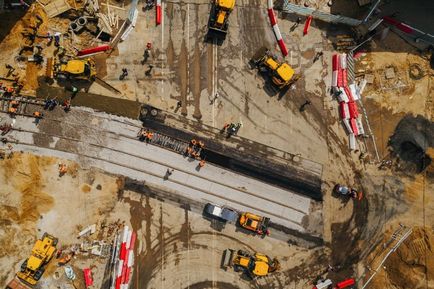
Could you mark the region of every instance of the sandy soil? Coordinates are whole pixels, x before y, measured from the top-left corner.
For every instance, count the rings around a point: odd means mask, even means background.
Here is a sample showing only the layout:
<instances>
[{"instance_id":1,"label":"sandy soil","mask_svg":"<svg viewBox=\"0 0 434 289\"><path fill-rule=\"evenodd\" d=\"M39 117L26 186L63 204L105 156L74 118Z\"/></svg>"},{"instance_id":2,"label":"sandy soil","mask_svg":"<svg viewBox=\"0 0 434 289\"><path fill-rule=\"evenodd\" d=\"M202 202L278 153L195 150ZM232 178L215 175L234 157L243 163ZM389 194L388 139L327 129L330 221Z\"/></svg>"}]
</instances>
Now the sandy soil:
<instances>
[{"instance_id":1,"label":"sandy soil","mask_svg":"<svg viewBox=\"0 0 434 289\"><path fill-rule=\"evenodd\" d=\"M12 158L1 161L0 170L0 221L2 225L0 229L0 284L4 286L6 281L10 280L19 267L20 263L28 256L36 238L47 232L59 238L59 246L66 246L77 243L77 233L85 226L102 221L101 217L111 211L116 201L116 193L118 189L116 178L103 175L93 170L79 171L76 164L67 162L70 171L64 176L58 177L58 164L60 160L52 158L43 158L28 154L15 153Z\"/></svg>"}]
</instances>

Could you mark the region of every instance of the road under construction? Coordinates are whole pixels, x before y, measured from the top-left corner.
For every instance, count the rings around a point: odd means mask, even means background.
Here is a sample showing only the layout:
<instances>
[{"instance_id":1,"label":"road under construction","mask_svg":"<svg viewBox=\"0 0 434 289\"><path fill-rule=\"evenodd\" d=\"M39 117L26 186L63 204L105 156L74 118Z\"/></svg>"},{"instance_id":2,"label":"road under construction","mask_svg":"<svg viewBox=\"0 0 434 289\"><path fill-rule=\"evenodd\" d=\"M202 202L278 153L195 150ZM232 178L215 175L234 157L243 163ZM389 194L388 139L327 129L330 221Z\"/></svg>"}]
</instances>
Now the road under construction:
<instances>
[{"instance_id":1,"label":"road under construction","mask_svg":"<svg viewBox=\"0 0 434 289\"><path fill-rule=\"evenodd\" d=\"M279 175L280 182L273 181L275 177L267 185L267 176L260 177L258 182L254 177L260 172L260 168L251 165L247 160L249 154L237 152L237 158L231 158L229 153L222 157L222 151L214 152L215 157L209 157L212 147L206 153L208 163L204 169L198 169L198 162L186 159L184 154L189 141L183 141L183 137L192 138L196 136L184 132L176 134L178 138L169 137L164 130L158 130L151 143L138 142L137 134L141 126L140 121L126 120L120 117L78 109L69 113L53 114L44 118L44 122L36 125L32 118L17 116L17 123L10 135L10 143L15 144L16 149L44 155L54 155L68 159L84 161L88 165L100 168L110 173L129 176L133 180L144 182L148 186L171 192L190 201L194 200L200 204L195 210L202 210L204 204L209 202L228 205L241 211L252 211L272 218L274 223L281 226L283 232L299 231L299 236L307 235L306 239L321 243L321 203L312 193L313 189L307 190L304 196L300 185L292 190L287 190L294 180L299 185L302 181ZM166 181L164 177L167 168L174 169L174 173ZM240 163L249 167L242 170L236 165L242 156L246 156Z\"/></svg>"},{"instance_id":2,"label":"road under construction","mask_svg":"<svg viewBox=\"0 0 434 289\"><path fill-rule=\"evenodd\" d=\"M431 36L423 32L426 21L410 23L417 9L401 9L399 14L389 15L401 1L324 1L192 0L182 1L29 0L0 2L0 225L0 286L10 289L73 288L195 289L374 288L432 288L434 234L429 226L434 218L434 208L427 193L434 190L433 174L432 75L432 51L428 46Z\"/></svg>"}]
</instances>

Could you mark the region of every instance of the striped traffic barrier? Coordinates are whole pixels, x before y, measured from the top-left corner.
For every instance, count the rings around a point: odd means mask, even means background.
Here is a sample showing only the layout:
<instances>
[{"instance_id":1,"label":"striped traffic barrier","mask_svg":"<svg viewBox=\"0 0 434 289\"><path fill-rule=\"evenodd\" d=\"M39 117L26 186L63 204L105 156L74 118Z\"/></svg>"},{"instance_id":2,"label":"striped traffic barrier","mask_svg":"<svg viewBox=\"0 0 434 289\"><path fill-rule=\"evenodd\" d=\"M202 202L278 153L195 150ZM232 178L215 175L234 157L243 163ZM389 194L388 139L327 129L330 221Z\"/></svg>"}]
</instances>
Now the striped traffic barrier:
<instances>
[{"instance_id":1,"label":"striped traffic barrier","mask_svg":"<svg viewBox=\"0 0 434 289\"><path fill-rule=\"evenodd\" d=\"M306 35L308 33L311 23L311 22L313 18L313 16L308 16L308 18L306 20L303 32L303 35Z\"/></svg>"},{"instance_id":2,"label":"striped traffic barrier","mask_svg":"<svg viewBox=\"0 0 434 289\"><path fill-rule=\"evenodd\" d=\"M332 87L336 88L337 86L338 76L340 64L339 66L339 56L336 54L332 56Z\"/></svg>"},{"instance_id":3,"label":"striped traffic barrier","mask_svg":"<svg viewBox=\"0 0 434 289\"><path fill-rule=\"evenodd\" d=\"M339 103L339 107L341 119L350 119L350 112L348 104L349 103L341 102Z\"/></svg>"},{"instance_id":4,"label":"striped traffic barrier","mask_svg":"<svg viewBox=\"0 0 434 289\"><path fill-rule=\"evenodd\" d=\"M160 25L161 24L162 16L161 4L161 0L157 0L156 3L156 25Z\"/></svg>"},{"instance_id":5,"label":"striped traffic barrier","mask_svg":"<svg viewBox=\"0 0 434 289\"><path fill-rule=\"evenodd\" d=\"M349 102L348 105L349 112L350 118L357 118L359 115L357 108L357 106L355 102Z\"/></svg>"},{"instance_id":6,"label":"striped traffic barrier","mask_svg":"<svg viewBox=\"0 0 434 289\"><path fill-rule=\"evenodd\" d=\"M273 9L273 0L268 0L268 14L276 39L281 51L282 55L284 56L288 55L288 51L286 46L284 42L279 28L277 24L277 20Z\"/></svg>"}]
</instances>

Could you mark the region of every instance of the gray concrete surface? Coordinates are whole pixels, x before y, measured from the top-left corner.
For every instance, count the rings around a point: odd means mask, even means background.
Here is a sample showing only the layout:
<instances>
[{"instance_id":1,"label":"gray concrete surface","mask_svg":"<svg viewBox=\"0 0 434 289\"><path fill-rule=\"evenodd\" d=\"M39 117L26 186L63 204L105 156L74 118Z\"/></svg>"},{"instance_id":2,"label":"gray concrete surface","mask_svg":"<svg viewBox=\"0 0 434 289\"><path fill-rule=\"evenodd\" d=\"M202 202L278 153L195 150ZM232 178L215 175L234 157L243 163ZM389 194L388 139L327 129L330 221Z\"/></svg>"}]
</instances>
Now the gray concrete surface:
<instances>
[{"instance_id":1,"label":"gray concrete surface","mask_svg":"<svg viewBox=\"0 0 434 289\"><path fill-rule=\"evenodd\" d=\"M311 214L311 210L318 210L315 202L306 197L246 177L209 164L199 171L195 160L191 162L182 156L167 150L140 142L135 138L139 128L139 122L85 110L78 109L68 114L61 112L51 114L36 127L32 118L17 117L17 122L10 137L16 143L15 150L29 151L38 154L56 156L74 160L84 165L100 168L107 172L126 176L141 181L150 186L155 186L203 203L209 202L227 205L241 211L249 211L268 216L276 223L291 229L316 235L320 235L322 231L321 214ZM167 179L164 178L166 171L170 167L176 171Z\"/></svg>"}]
</instances>

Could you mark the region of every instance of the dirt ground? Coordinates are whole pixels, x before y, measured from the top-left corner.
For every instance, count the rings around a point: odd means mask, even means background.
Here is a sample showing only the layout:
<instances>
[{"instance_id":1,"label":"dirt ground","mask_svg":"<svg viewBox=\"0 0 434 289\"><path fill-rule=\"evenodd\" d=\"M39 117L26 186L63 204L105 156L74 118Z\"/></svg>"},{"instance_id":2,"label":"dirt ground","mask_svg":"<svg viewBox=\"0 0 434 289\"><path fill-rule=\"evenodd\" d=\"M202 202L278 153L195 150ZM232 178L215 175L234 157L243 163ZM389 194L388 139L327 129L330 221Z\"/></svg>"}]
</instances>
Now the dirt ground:
<instances>
[{"instance_id":1,"label":"dirt ground","mask_svg":"<svg viewBox=\"0 0 434 289\"><path fill-rule=\"evenodd\" d=\"M25 153L17 153L10 158L0 161L0 182L5 185L0 188L1 217L0 286L4 286L12 278L23 260L27 257L36 238L47 232L59 238L59 247L66 251L72 246L81 244L83 241L102 240L109 244L113 239L113 231L123 224L132 227L137 233L135 271L132 283L132 288L226 288L283 288L287 286L302 286L323 272L327 262L324 257L327 249L323 247L308 249L291 245L276 239L263 240L237 231L233 225L222 226L217 221L205 218L202 214L193 213L175 203L167 203L133 191L124 190L122 179L104 174L93 169L84 169L74 163L49 157L40 157ZM224 271L219 267L223 251L228 248L255 251L278 257L282 267L281 271L264 279L259 279L255 282L241 277L232 270ZM66 279L62 267L57 266L56 259L51 262L40 282L42 287L59 286L63 288L85 288L81 270L86 267L91 267L96 284L101 284L103 277L107 259L93 256L79 251L70 263L77 275L76 280L72 283ZM84 239L78 239L77 233L85 227L94 223L98 226L96 234ZM58 162L65 162L70 170L62 178L58 174Z\"/></svg>"},{"instance_id":2,"label":"dirt ground","mask_svg":"<svg viewBox=\"0 0 434 289\"><path fill-rule=\"evenodd\" d=\"M320 161L324 166L324 229L323 236L326 246L309 250L272 239L263 242L241 235L231 226L216 231L217 224L179 206L123 189L118 178L68 162L73 171L60 178L57 173L58 159L16 153L14 157L0 163L0 198L0 286L10 280L30 251L36 238L46 231L56 235L66 247L80 242L76 237L80 229L92 223L101 224L103 218L108 223L124 222L139 233L139 240L133 288L302 288L322 273L336 280L359 276L363 282L370 275L366 267L379 261L377 257L400 223L413 228L413 234L387 262L374 279L369 288L434 288L432 255L434 208L431 195L434 191L433 164L420 174L407 174L389 153L388 142L403 116L421 116L433 123L433 76L426 56L411 48L391 32L384 41L375 41L355 65L358 79L367 74L373 74L374 82L367 85L363 95L363 100L378 148L380 160L393 160L391 168L380 170L378 164L360 158L360 152L349 153L344 128L339 124L337 104L326 92L329 85L331 49L321 30L314 26L307 37L300 38L300 29L286 35L291 42L289 62L308 76L297 82L297 87L281 100L267 94L263 79L245 66L257 43L272 44L273 36L268 26L263 3L244 1L234 15L234 31L224 46L214 49L202 42L208 3L168 3L165 10L166 25L155 29L153 14L140 12L141 20L127 42L123 43L111 58L98 60L105 63L98 69L108 82L123 92L116 97L148 103L172 111L178 101L183 101L182 108L175 112L219 128L225 121L243 121L242 136L255 140L260 133L266 136L258 141ZM282 258L282 272L254 283L239 277L235 272L224 272L218 267L222 251L228 247L259 251ZM0 58L0 72L6 73L3 64L14 63L25 80L24 92L33 92L38 85L38 77L44 73L44 68L15 62L13 53L1 53ZM0 51L17 51L24 43L20 34L24 26L34 25L30 11L0 43ZM338 182L362 189L366 197L361 201L344 200L332 195L332 188ZM143 72L147 66L140 63L144 45L155 38L152 62L156 65L152 79L145 77ZM101 280L105 261L79 256L73 263L76 269L92 266ZM250 29L264 30L264 37L259 40L254 34L244 42L237 38L238 33L249 33ZM41 33L64 27L66 22L59 20L41 25ZM408 66L416 63L423 73L421 79L411 79ZM40 98L65 93L63 88L42 89ZM304 114L299 114L298 107L306 99L312 100L313 106ZM120 67L129 67L130 76L124 83L118 80ZM325 48L323 60L311 63L316 50ZM294 23L282 19L279 23L285 32ZM96 100L83 93L81 106ZM384 72L392 67L396 77L387 80ZM94 92L113 95L97 85ZM52 283L56 270L55 265L48 274ZM218 101L210 103L212 95L218 91ZM338 268L330 273L326 271L329 264ZM398 52L392 49L396 46L403 47ZM373 148L369 147L370 155L375 156ZM34 12L43 14L37 7ZM45 50L51 53L54 47ZM110 103L105 106L116 107ZM84 286L79 282L75 286Z\"/></svg>"}]
</instances>

